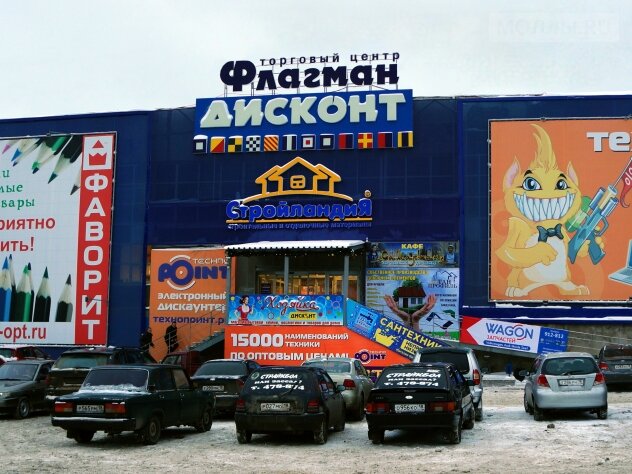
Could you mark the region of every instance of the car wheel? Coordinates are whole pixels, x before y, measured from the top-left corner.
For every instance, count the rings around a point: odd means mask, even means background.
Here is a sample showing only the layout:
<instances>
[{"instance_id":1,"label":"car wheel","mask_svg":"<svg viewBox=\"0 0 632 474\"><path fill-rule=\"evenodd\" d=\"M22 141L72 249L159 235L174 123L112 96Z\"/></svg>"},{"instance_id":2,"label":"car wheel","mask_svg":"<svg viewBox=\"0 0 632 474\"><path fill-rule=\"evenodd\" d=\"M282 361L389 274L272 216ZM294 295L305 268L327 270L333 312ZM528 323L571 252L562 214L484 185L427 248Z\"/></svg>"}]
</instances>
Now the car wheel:
<instances>
[{"instance_id":1,"label":"car wheel","mask_svg":"<svg viewBox=\"0 0 632 474\"><path fill-rule=\"evenodd\" d=\"M369 437L373 444L382 444L384 441L384 430L378 429L374 430L369 430Z\"/></svg>"},{"instance_id":2,"label":"car wheel","mask_svg":"<svg viewBox=\"0 0 632 474\"><path fill-rule=\"evenodd\" d=\"M334 426L334 431L339 432L344 431L346 424L346 414L343 410L343 412L341 416L341 422Z\"/></svg>"},{"instance_id":3,"label":"car wheel","mask_svg":"<svg viewBox=\"0 0 632 474\"><path fill-rule=\"evenodd\" d=\"M160 438L161 434L161 424L160 419L156 416L152 416L148 422L142 430L142 435L143 443L147 445L153 445L157 443Z\"/></svg>"},{"instance_id":4,"label":"car wheel","mask_svg":"<svg viewBox=\"0 0 632 474\"><path fill-rule=\"evenodd\" d=\"M314 431L313 436L314 442L318 444L324 444L327 442L328 434L328 424L326 419L323 419L318 430Z\"/></svg>"},{"instance_id":5,"label":"car wheel","mask_svg":"<svg viewBox=\"0 0 632 474\"><path fill-rule=\"evenodd\" d=\"M90 443L93 438L95 434L95 432L93 431L79 430L74 433L74 438L77 443L81 444L85 444Z\"/></svg>"},{"instance_id":6,"label":"car wheel","mask_svg":"<svg viewBox=\"0 0 632 474\"><path fill-rule=\"evenodd\" d=\"M526 394L525 394L523 398L523 402L525 411L527 414L532 415L533 414L533 410L531 406L529 405L528 400Z\"/></svg>"},{"instance_id":7,"label":"car wheel","mask_svg":"<svg viewBox=\"0 0 632 474\"><path fill-rule=\"evenodd\" d=\"M469 412L469 414L467 420L465 420L463 424L463 428L468 430L474 428L475 416L475 410L473 406L472 407Z\"/></svg>"},{"instance_id":8,"label":"car wheel","mask_svg":"<svg viewBox=\"0 0 632 474\"><path fill-rule=\"evenodd\" d=\"M364 405L365 407L364 400L364 394L361 394L360 397L359 403L355 410L353 418L357 421L361 421L364 417Z\"/></svg>"},{"instance_id":9,"label":"car wheel","mask_svg":"<svg viewBox=\"0 0 632 474\"><path fill-rule=\"evenodd\" d=\"M251 442L252 437L252 433L249 431L242 429L237 429L237 439L239 444L246 444Z\"/></svg>"},{"instance_id":10,"label":"car wheel","mask_svg":"<svg viewBox=\"0 0 632 474\"><path fill-rule=\"evenodd\" d=\"M609 407L605 406L600 408L597 410L597 415L598 419L603 420L607 419L608 415L608 408Z\"/></svg>"},{"instance_id":11,"label":"car wheel","mask_svg":"<svg viewBox=\"0 0 632 474\"><path fill-rule=\"evenodd\" d=\"M533 404L533 412L534 420L537 421L543 421L544 419L544 414L543 410L540 409L534 401Z\"/></svg>"},{"instance_id":12,"label":"car wheel","mask_svg":"<svg viewBox=\"0 0 632 474\"><path fill-rule=\"evenodd\" d=\"M458 444L461 442L462 434L462 420L460 420L458 426L455 428L450 429L447 433L447 439L450 444Z\"/></svg>"},{"instance_id":13,"label":"car wheel","mask_svg":"<svg viewBox=\"0 0 632 474\"><path fill-rule=\"evenodd\" d=\"M26 418L30 415L31 411L31 406L29 401L27 397L23 397L19 399L16 410L15 415L16 418L22 419Z\"/></svg>"},{"instance_id":14,"label":"car wheel","mask_svg":"<svg viewBox=\"0 0 632 474\"><path fill-rule=\"evenodd\" d=\"M481 395L481 398L479 402L475 407L475 420L478 421L482 421L483 419L483 400Z\"/></svg>"},{"instance_id":15,"label":"car wheel","mask_svg":"<svg viewBox=\"0 0 632 474\"><path fill-rule=\"evenodd\" d=\"M210 430L212 425L213 418L212 409L208 407L204 409L204 410L198 422L195 426L195 429L199 432L206 432Z\"/></svg>"}]
</instances>

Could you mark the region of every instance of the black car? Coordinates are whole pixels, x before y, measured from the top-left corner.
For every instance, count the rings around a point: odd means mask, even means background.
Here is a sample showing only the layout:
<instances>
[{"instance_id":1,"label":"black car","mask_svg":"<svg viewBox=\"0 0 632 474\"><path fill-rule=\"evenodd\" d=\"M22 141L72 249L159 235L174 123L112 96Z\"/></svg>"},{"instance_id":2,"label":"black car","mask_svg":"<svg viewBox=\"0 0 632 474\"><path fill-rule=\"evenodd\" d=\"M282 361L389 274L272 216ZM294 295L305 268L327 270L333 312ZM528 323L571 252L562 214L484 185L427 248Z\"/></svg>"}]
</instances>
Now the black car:
<instances>
[{"instance_id":1,"label":"black car","mask_svg":"<svg viewBox=\"0 0 632 474\"><path fill-rule=\"evenodd\" d=\"M212 425L212 416L214 408L214 397L212 393L195 389L182 367L157 364L114 366L96 367L90 370L80 390L75 393L59 397L55 402L51 419L52 425L66 429L68 438L73 438L79 443L87 443L91 441L96 431L103 431L109 434L117 434L127 431L135 432L144 444L155 444L159 439L163 428L183 425L195 427L198 432L208 431Z\"/></svg>"},{"instance_id":2,"label":"black car","mask_svg":"<svg viewBox=\"0 0 632 474\"><path fill-rule=\"evenodd\" d=\"M395 365L384 369L370 394L366 407L366 415L368 426L368 435L374 444L383 443L385 430L406 429L438 429L442 431L449 442L455 444L461 443L461 428L470 429L474 427L475 412L469 387L463 376L453 363L415 363Z\"/></svg>"},{"instance_id":3,"label":"black car","mask_svg":"<svg viewBox=\"0 0 632 474\"><path fill-rule=\"evenodd\" d=\"M598 364L605 377L606 384L609 386L632 384L632 345L628 344L606 344L601 348L598 358Z\"/></svg>"},{"instance_id":4,"label":"black car","mask_svg":"<svg viewBox=\"0 0 632 474\"><path fill-rule=\"evenodd\" d=\"M10 361L0 366L0 412L4 414L14 414L16 418L27 418L33 411L48 409L48 404L45 398L46 380L53 362L52 360L19 360L17 361Z\"/></svg>"},{"instance_id":5,"label":"black car","mask_svg":"<svg viewBox=\"0 0 632 474\"><path fill-rule=\"evenodd\" d=\"M235 409L235 405L247 378L252 372L260 367L258 363L252 360L228 359L218 359L207 361L199 367L192 378L192 380L195 386L205 391L210 391L215 394L216 402L216 413L234 413Z\"/></svg>"},{"instance_id":6,"label":"black car","mask_svg":"<svg viewBox=\"0 0 632 474\"><path fill-rule=\"evenodd\" d=\"M50 372L46 397L51 405L60 396L77 391L81 386L86 376L91 368L104 365L124 365L154 362L151 357L137 348L131 348L107 346L97 346L72 349L65 351L55 362Z\"/></svg>"},{"instance_id":7,"label":"black car","mask_svg":"<svg viewBox=\"0 0 632 474\"><path fill-rule=\"evenodd\" d=\"M323 444L327 441L329 429L333 427L334 431L342 431L345 427L345 405L342 393L344 386L337 386L324 369L313 367L263 367L254 371L247 380L236 405L235 418L237 437L239 444L251 442L252 433L273 433L277 432L296 433L312 432L315 443Z\"/></svg>"}]
</instances>

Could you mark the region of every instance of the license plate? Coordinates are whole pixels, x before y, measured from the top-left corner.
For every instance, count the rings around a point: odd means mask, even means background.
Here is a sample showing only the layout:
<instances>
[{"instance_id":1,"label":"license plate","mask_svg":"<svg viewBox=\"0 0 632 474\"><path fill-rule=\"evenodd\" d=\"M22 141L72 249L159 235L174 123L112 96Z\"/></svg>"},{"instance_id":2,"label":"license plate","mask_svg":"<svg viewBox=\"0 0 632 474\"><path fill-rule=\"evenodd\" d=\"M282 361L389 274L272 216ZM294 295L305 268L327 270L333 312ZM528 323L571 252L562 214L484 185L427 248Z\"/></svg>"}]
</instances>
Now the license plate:
<instances>
[{"instance_id":1,"label":"license plate","mask_svg":"<svg viewBox=\"0 0 632 474\"><path fill-rule=\"evenodd\" d=\"M290 403L261 403L260 407L262 412L265 411L289 411L290 409Z\"/></svg>"},{"instance_id":2,"label":"license plate","mask_svg":"<svg viewBox=\"0 0 632 474\"><path fill-rule=\"evenodd\" d=\"M203 386L203 391L224 391L224 386L216 385L210 385L206 386Z\"/></svg>"},{"instance_id":3,"label":"license plate","mask_svg":"<svg viewBox=\"0 0 632 474\"><path fill-rule=\"evenodd\" d=\"M395 404L394 408L396 413L419 413L425 411L425 404Z\"/></svg>"},{"instance_id":4,"label":"license plate","mask_svg":"<svg viewBox=\"0 0 632 474\"><path fill-rule=\"evenodd\" d=\"M628 364L621 364L617 365L614 365L614 369L617 370L628 370L632 368L632 365Z\"/></svg>"},{"instance_id":5,"label":"license plate","mask_svg":"<svg viewBox=\"0 0 632 474\"><path fill-rule=\"evenodd\" d=\"M104 409L103 405L77 405L76 410L77 413L103 413Z\"/></svg>"},{"instance_id":6,"label":"license plate","mask_svg":"<svg viewBox=\"0 0 632 474\"><path fill-rule=\"evenodd\" d=\"M583 386L584 384L584 380L582 379L562 379L557 382L561 386Z\"/></svg>"}]
</instances>

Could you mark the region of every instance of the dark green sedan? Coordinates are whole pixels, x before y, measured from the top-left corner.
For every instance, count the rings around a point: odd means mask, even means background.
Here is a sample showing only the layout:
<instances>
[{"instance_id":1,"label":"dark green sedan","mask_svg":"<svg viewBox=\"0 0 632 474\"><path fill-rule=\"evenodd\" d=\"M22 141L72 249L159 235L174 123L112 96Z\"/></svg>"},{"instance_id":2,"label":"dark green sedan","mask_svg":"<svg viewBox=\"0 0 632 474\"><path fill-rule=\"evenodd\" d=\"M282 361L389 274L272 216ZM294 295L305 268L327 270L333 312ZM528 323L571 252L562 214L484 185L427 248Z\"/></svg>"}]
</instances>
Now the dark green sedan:
<instances>
[{"instance_id":1,"label":"dark green sedan","mask_svg":"<svg viewBox=\"0 0 632 474\"><path fill-rule=\"evenodd\" d=\"M91 369L79 391L59 397L54 404L51 420L53 425L66 429L68 438L73 438L79 443L87 443L91 441L96 431L103 431L109 434L117 434L127 431L135 432L144 444L156 444L160 438L162 429L171 426L192 426L199 432L208 431L211 427L215 402L214 393L195 389L182 367L157 364L142 364L125 366L99 366Z\"/></svg>"}]
</instances>

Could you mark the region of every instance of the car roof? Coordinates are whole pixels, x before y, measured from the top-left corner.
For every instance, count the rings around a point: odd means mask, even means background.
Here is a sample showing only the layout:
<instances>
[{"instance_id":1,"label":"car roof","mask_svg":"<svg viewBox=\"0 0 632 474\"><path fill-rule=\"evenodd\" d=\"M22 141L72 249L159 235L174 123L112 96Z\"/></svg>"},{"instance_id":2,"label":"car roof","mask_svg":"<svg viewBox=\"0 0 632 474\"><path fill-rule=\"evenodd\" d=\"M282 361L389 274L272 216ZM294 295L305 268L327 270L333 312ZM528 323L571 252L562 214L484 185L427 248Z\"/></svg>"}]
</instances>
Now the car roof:
<instances>
[{"instance_id":1,"label":"car roof","mask_svg":"<svg viewBox=\"0 0 632 474\"><path fill-rule=\"evenodd\" d=\"M23 359L19 360L10 360L6 361L4 365L21 365L36 364L40 365L49 364L53 365L51 364L55 361L48 359Z\"/></svg>"},{"instance_id":2,"label":"car roof","mask_svg":"<svg viewBox=\"0 0 632 474\"><path fill-rule=\"evenodd\" d=\"M314 358L311 358L307 359L302 363L313 362L337 361L353 362L351 361L359 360L352 357L318 357Z\"/></svg>"},{"instance_id":3,"label":"car roof","mask_svg":"<svg viewBox=\"0 0 632 474\"><path fill-rule=\"evenodd\" d=\"M444 353L448 352L455 353L468 353L474 351L470 348L467 348L450 346L441 347L427 348L420 349L419 353L423 354L432 353Z\"/></svg>"},{"instance_id":4,"label":"car roof","mask_svg":"<svg viewBox=\"0 0 632 474\"><path fill-rule=\"evenodd\" d=\"M62 355L78 353L112 353L121 350L139 350L136 348L128 348L116 346L93 346L89 347L74 348L63 351Z\"/></svg>"},{"instance_id":5,"label":"car roof","mask_svg":"<svg viewBox=\"0 0 632 474\"><path fill-rule=\"evenodd\" d=\"M540 356L544 359L550 359L570 357L587 357L594 358L593 355L586 352L555 352L542 355Z\"/></svg>"},{"instance_id":6,"label":"car roof","mask_svg":"<svg viewBox=\"0 0 632 474\"><path fill-rule=\"evenodd\" d=\"M632 347L632 344L626 344L612 343L608 343L603 346L604 349L612 349L627 348Z\"/></svg>"},{"instance_id":7,"label":"car roof","mask_svg":"<svg viewBox=\"0 0 632 474\"><path fill-rule=\"evenodd\" d=\"M143 369L172 368L182 369L181 365L171 364L149 363L137 363L135 364L113 365L103 365L94 367L90 370L96 370L94 369L103 370L120 370Z\"/></svg>"},{"instance_id":8,"label":"car roof","mask_svg":"<svg viewBox=\"0 0 632 474\"><path fill-rule=\"evenodd\" d=\"M450 362L410 362L412 363L398 364L392 365L385 368L385 370L389 368L414 368L429 367L446 368L453 367L456 371L456 365Z\"/></svg>"},{"instance_id":9,"label":"car roof","mask_svg":"<svg viewBox=\"0 0 632 474\"><path fill-rule=\"evenodd\" d=\"M35 347L39 347L37 346L20 344L0 344L0 348L17 349Z\"/></svg>"}]
</instances>

